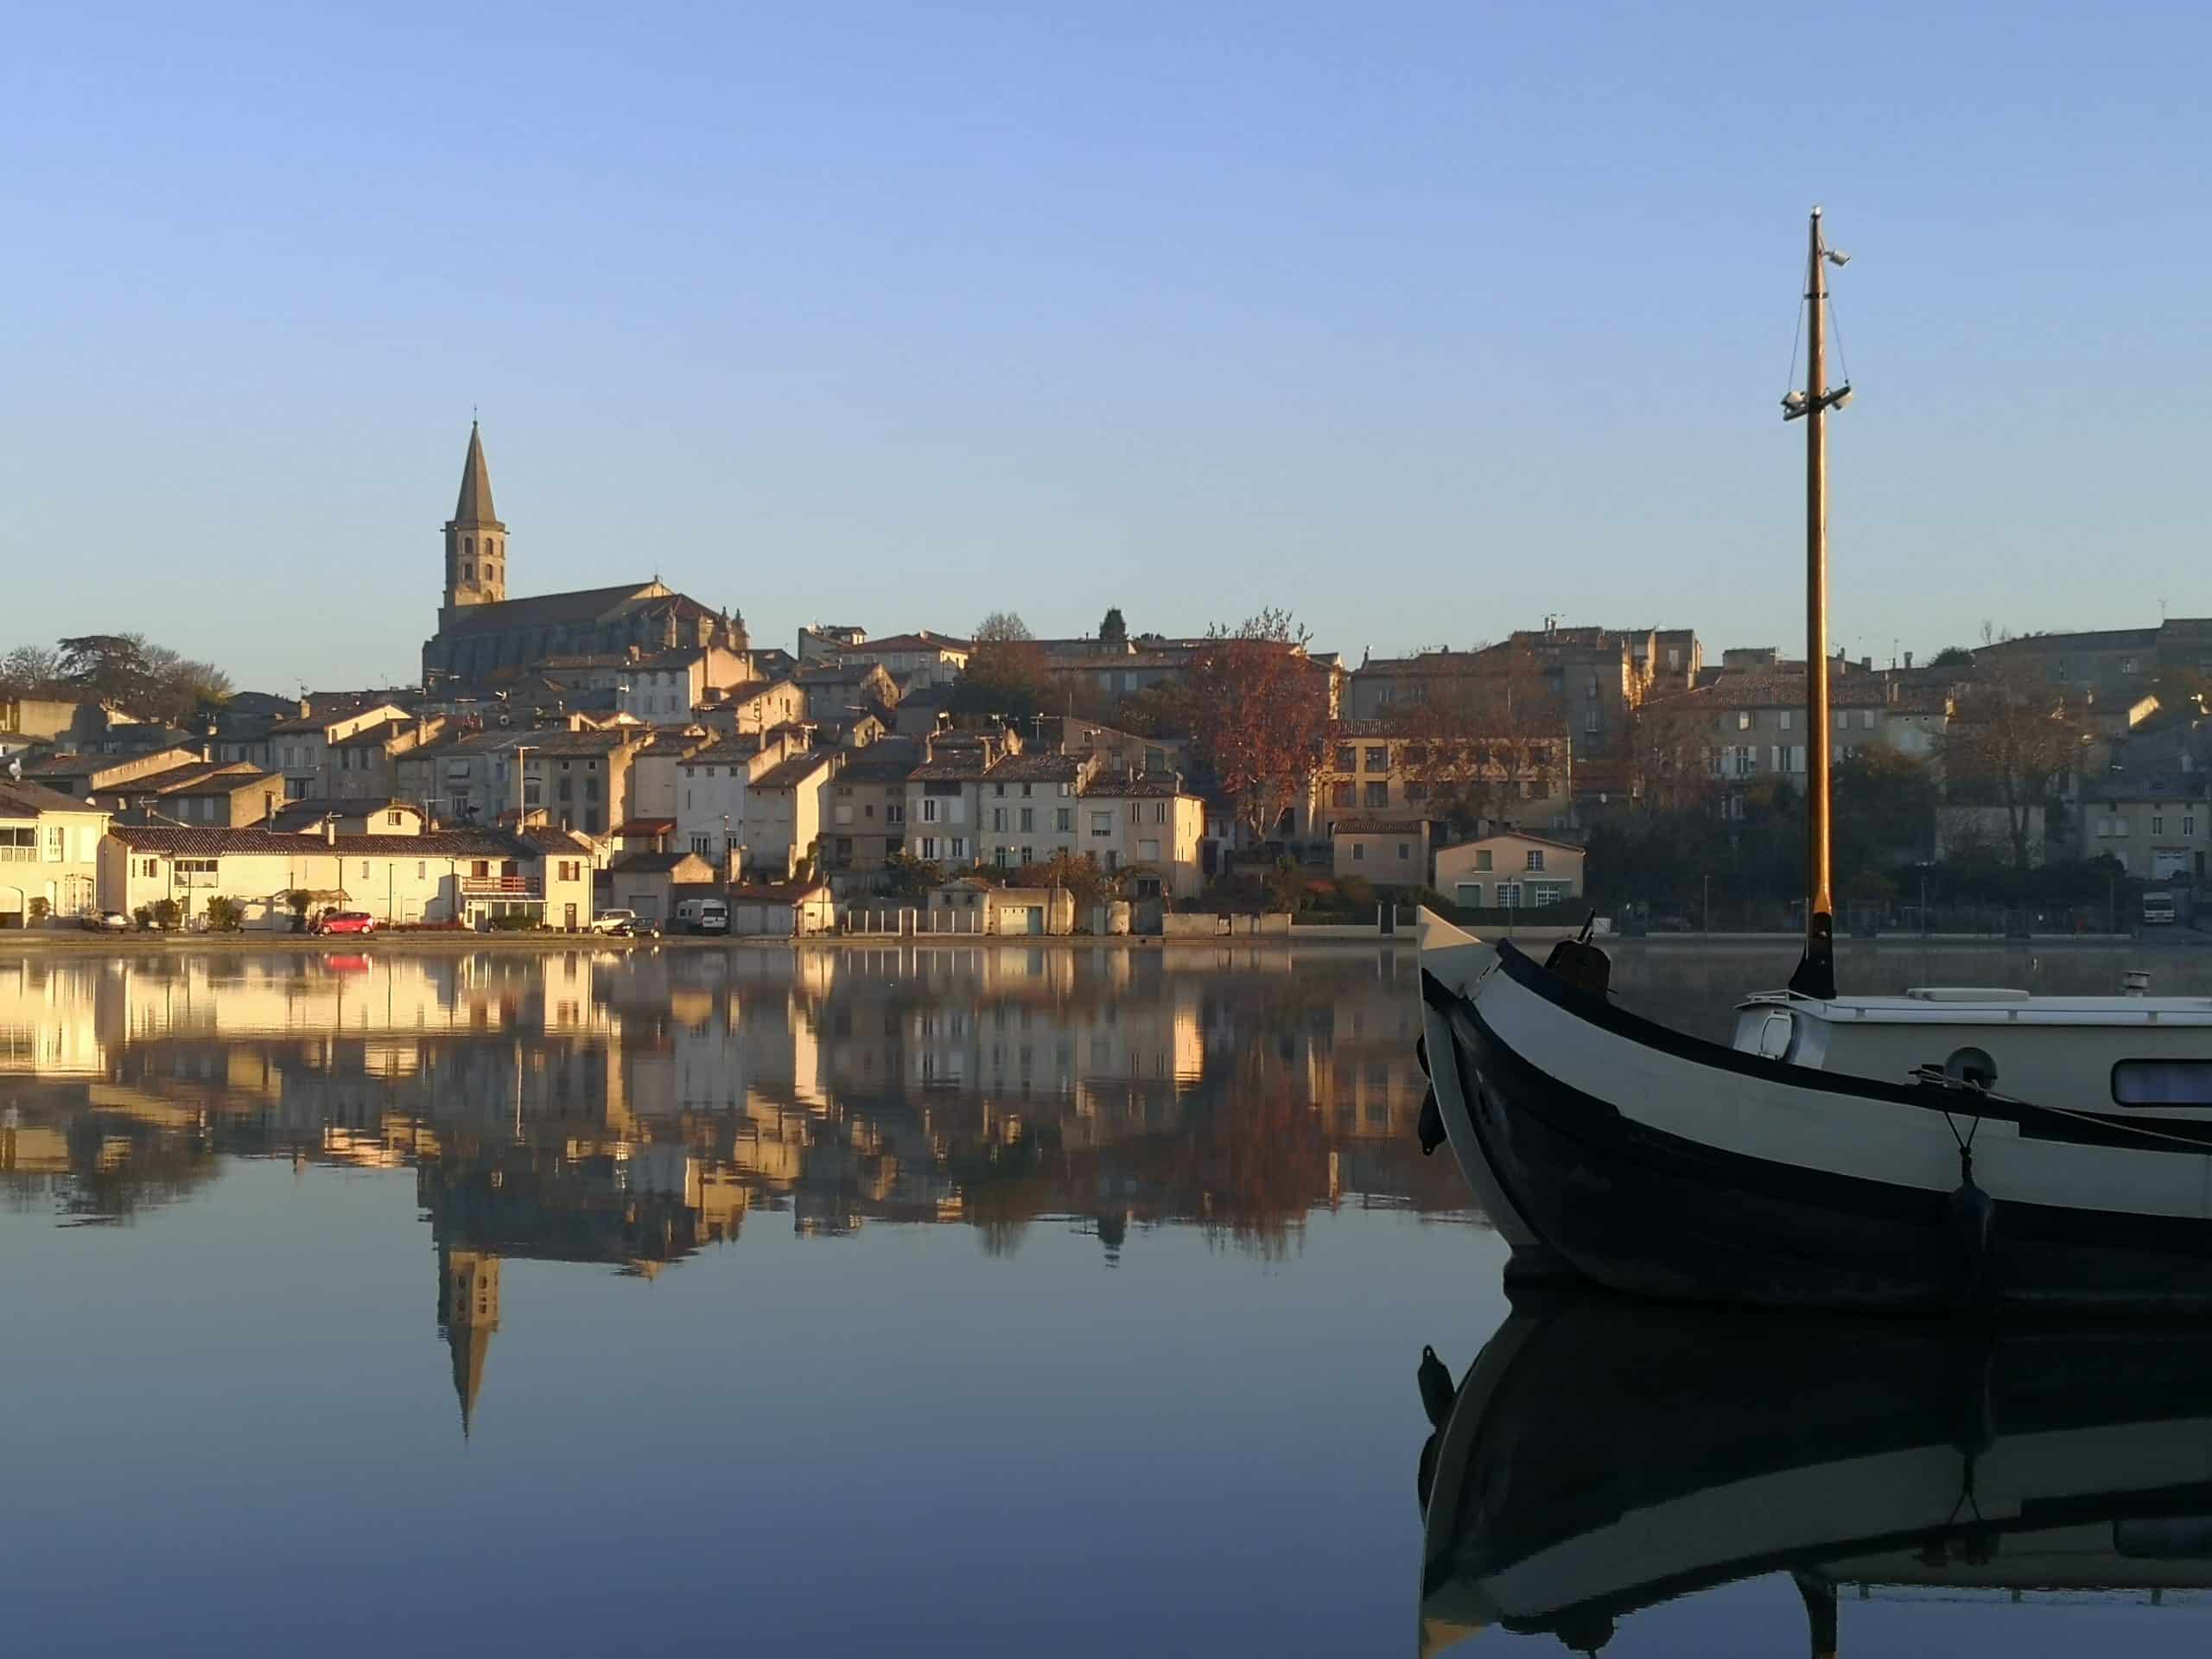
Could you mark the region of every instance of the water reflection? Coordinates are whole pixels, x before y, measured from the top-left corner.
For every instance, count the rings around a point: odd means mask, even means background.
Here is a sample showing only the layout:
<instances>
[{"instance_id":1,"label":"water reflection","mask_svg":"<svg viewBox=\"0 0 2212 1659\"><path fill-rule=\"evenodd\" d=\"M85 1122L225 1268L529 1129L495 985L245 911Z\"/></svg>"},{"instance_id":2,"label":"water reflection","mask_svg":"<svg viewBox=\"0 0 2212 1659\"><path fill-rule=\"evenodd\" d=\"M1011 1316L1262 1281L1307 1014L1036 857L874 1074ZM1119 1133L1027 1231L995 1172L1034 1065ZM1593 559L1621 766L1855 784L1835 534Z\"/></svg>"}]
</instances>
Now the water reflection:
<instances>
[{"instance_id":1,"label":"water reflection","mask_svg":"<svg viewBox=\"0 0 2212 1659\"><path fill-rule=\"evenodd\" d=\"M836 1238L877 1221L967 1224L990 1253L1010 1254L1040 1219L1094 1231L1109 1263L1155 1225L1194 1223L1232 1247L1274 1256L1291 1251L1313 1211L1356 1204L1471 1220L1449 1168L1419 1158L1412 1131L1422 1087L1413 1056L1411 959L1402 953L1184 952L925 945L866 950L256 956L226 954L0 959L0 1179L15 1207L49 1205L61 1221L121 1220L191 1197L229 1154L412 1170L440 1258L439 1315L466 1412L499 1320L499 1262L519 1256L599 1264L647 1277L708 1244L735 1240L756 1211L785 1216L801 1236Z\"/></svg>"},{"instance_id":2,"label":"water reflection","mask_svg":"<svg viewBox=\"0 0 2212 1659\"><path fill-rule=\"evenodd\" d=\"M1861 1599L2095 1592L2169 1601L2212 1584L2212 1332L2108 1325L1974 1330L1708 1313L1577 1300L1508 1319L1469 1368L1421 1460L1426 1521L1421 1645L1432 1652L1491 1624L1596 1653L1654 1604L1777 1571L1794 1575L1814 1655L1837 1653ZM1774 1651L1799 1645L1777 1630Z\"/></svg>"}]
</instances>

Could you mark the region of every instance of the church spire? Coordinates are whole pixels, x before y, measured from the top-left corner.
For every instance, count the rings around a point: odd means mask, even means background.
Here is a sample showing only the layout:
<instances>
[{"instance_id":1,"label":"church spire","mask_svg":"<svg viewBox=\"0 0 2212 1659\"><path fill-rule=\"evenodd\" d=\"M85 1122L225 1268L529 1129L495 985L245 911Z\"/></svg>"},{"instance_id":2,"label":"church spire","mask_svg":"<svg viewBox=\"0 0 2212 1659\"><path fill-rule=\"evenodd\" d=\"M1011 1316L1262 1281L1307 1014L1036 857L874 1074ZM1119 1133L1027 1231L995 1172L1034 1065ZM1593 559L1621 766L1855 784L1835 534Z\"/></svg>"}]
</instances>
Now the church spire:
<instances>
[{"instance_id":1,"label":"church spire","mask_svg":"<svg viewBox=\"0 0 2212 1659\"><path fill-rule=\"evenodd\" d=\"M446 583L443 604L446 615L460 607L505 601L506 527L496 518L480 427L473 421L454 516L444 527Z\"/></svg>"},{"instance_id":2,"label":"church spire","mask_svg":"<svg viewBox=\"0 0 2212 1659\"><path fill-rule=\"evenodd\" d=\"M475 1406L480 1392L490 1338L499 1329L500 1259L495 1255L472 1249L454 1248L442 1241L439 1246L438 1325L449 1349L454 1384L460 1407L464 1439L471 1433Z\"/></svg>"},{"instance_id":3,"label":"church spire","mask_svg":"<svg viewBox=\"0 0 2212 1659\"><path fill-rule=\"evenodd\" d=\"M454 521L456 525L475 526L496 522L487 467L483 452L479 423L473 422Z\"/></svg>"}]
</instances>

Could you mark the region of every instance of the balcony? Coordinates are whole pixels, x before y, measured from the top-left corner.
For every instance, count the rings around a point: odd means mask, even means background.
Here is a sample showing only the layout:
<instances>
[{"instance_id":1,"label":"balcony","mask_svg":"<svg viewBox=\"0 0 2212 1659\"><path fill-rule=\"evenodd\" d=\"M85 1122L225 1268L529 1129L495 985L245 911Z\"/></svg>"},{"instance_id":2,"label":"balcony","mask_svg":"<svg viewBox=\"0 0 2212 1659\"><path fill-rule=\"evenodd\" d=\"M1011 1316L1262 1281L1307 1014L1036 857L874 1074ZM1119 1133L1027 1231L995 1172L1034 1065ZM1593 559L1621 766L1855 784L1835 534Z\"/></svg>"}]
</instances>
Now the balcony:
<instances>
[{"instance_id":1,"label":"balcony","mask_svg":"<svg viewBox=\"0 0 2212 1659\"><path fill-rule=\"evenodd\" d=\"M459 878L461 893L466 897L535 899L543 897L542 882L536 877L516 875L464 876Z\"/></svg>"}]
</instances>

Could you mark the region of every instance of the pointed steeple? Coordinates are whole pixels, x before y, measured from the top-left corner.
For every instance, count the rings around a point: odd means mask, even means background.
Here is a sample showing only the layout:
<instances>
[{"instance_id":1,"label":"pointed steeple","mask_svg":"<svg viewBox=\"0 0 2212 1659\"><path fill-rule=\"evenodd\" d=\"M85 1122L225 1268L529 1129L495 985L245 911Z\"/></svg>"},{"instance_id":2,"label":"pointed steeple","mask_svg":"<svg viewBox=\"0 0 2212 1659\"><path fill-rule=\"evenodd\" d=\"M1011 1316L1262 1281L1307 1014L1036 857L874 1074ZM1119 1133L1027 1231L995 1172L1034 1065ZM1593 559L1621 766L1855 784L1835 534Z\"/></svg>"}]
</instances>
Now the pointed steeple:
<instances>
[{"instance_id":1,"label":"pointed steeple","mask_svg":"<svg viewBox=\"0 0 2212 1659\"><path fill-rule=\"evenodd\" d=\"M492 1330L488 1326L465 1325L448 1328L447 1338L450 1348L454 1383L459 1401L464 1440L471 1437L474 1407L480 1391Z\"/></svg>"},{"instance_id":2,"label":"pointed steeple","mask_svg":"<svg viewBox=\"0 0 2212 1659\"><path fill-rule=\"evenodd\" d=\"M506 528L496 517L480 427L473 421L454 518L444 526L446 583L443 604L447 613L461 607L504 601L506 595Z\"/></svg>"},{"instance_id":3,"label":"pointed steeple","mask_svg":"<svg viewBox=\"0 0 2212 1659\"><path fill-rule=\"evenodd\" d=\"M472 1432L474 1413L481 1388L491 1336L499 1329L500 1257L468 1248L457 1249L442 1241L439 1244L438 1325L449 1348L453 1381L460 1406L464 1439Z\"/></svg>"},{"instance_id":4,"label":"pointed steeple","mask_svg":"<svg viewBox=\"0 0 2212 1659\"><path fill-rule=\"evenodd\" d=\"M491 486L478 423L474 420L454 519L454 524L473 526L497 523Z\"/></svg>"}]
</instances>

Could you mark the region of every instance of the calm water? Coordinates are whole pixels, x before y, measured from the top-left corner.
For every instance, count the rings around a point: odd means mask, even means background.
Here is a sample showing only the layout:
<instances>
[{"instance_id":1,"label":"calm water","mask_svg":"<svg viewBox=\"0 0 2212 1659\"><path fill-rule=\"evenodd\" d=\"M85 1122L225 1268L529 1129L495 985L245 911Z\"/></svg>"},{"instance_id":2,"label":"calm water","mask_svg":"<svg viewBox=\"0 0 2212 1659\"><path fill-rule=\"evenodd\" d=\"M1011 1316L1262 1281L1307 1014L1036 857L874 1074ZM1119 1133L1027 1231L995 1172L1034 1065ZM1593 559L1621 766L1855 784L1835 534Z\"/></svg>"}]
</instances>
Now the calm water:
<instances>
[{"instance_id":1,"label":"calm water","mask_svg":"<svg viewBox=\"0 0 2212 1659\"><path fill-rule=\"evenodd\" d=\"M1504 1320L1500 1250L1445 1160L1418 1157L1411 956L1383 950L1148 952L1000 948L478 955L0 957L0 1577L9 1652L572 1653L689 1642L759 1653L1410 1653L1420 1636L1424 1552L1415 1473L1427 1433L1414 1374L1424 1343L1463 1370ZM2163 1651L2212 1639L2203 1610L2113 1599L2020 1606L1918 1597L1847 1605L1845 1646L1859 1652L2069 1652L2090 1639ZM1801 1652L1806 1618L1789 1578L1770 1572L1618 1618L1607 1653ZM1597 1368L1526 1365L1484 1432L1541 1445L1597 1410L1613 1478L1656 1472L1686 1423L1573 1387ZM1712 1028L1713 1002L1787 969L1784 953L1623 950L1623 999L1681 1026ZM1859 984L1974 980L2107 989L2133 954L1866 955ZM1692 1363L1671 1395L1712 1436L1738 1416ZM1538 1526L1555 1495L1528 1478L1503 1487L1498 1529ZM2177 951L2152 962L2162 990L2212 976ZM1470 1649L1561 1651L1550 1630Z\"/></svg>"}]
</instances>

